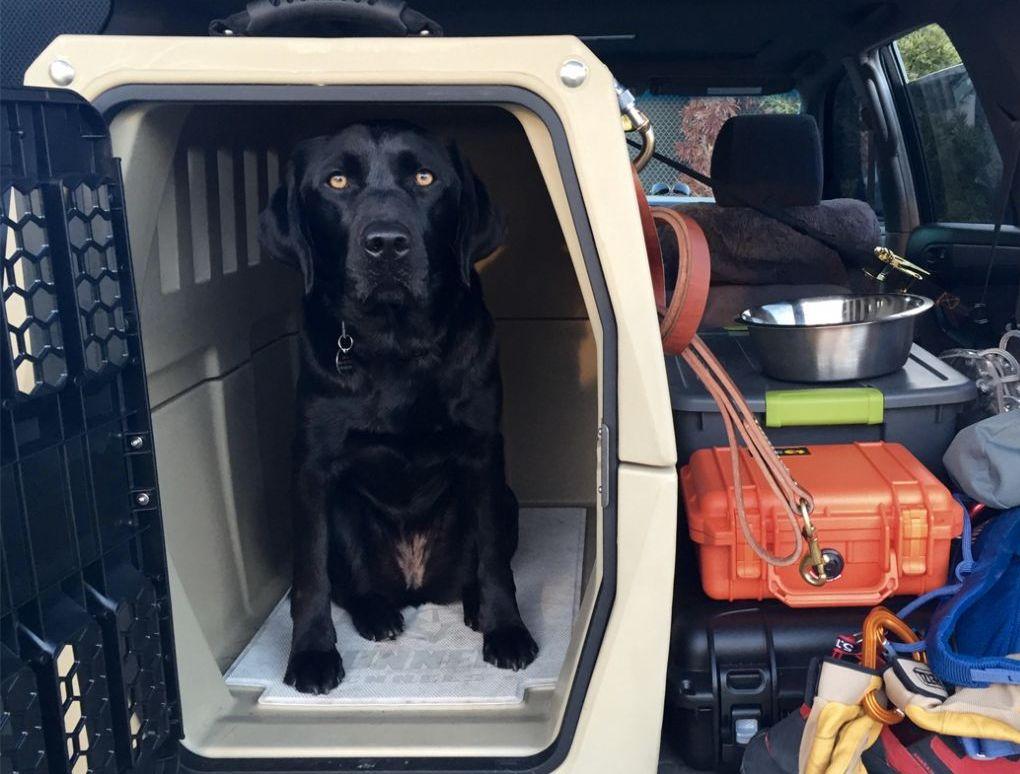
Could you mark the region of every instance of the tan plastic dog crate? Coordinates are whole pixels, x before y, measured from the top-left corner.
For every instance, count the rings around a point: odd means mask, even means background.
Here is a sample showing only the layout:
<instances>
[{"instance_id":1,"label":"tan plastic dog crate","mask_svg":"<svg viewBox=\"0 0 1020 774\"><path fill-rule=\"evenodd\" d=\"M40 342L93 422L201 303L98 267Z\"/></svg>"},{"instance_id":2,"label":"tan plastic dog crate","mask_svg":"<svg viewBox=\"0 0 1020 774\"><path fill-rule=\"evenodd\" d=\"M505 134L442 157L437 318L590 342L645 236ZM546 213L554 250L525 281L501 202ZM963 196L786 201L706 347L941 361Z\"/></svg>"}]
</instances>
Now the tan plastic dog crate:
<instances>
[{"instance_id":1,"label":"tan plastic dog crate","mask_svg":"<svg viewBox=\"0 0 1020 774\"><path fill-rule=\"evenodd\" d=\"M329 758L331 768L648 772L657 766L670 620L677 496L676 455L663 359L630 169L611 73L573 37L458 39L263 39L66 36L55 39L26 73L26 86L69 89L93 104L109 124L114 155L121 159L165 534L180 703L183 769L299 770ZM504 424L510 481L524 508L572 508L585 519L582 580L565 659L553 686L527 689L520 701L498 704L296 706L260 703L260 689L228 687L224 676L289 588L289 441L292 431L300 284L297 273L266 258L257 245L256 222L294 141L379 116L404 118L457 142L503 211L509 228L506 246L479 266L489 307L496 319L505 388Z\"/></svg>"}]
</instances>

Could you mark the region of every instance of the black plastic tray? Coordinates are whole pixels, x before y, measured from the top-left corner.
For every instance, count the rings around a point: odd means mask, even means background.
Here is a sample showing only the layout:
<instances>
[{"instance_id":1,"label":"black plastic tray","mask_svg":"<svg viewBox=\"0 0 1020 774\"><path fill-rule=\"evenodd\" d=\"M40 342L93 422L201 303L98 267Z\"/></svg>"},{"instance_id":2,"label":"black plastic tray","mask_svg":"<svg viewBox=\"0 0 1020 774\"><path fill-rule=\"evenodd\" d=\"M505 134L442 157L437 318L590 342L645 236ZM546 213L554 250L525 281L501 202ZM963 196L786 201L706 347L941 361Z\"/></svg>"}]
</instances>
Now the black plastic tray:
<instances>
[{"instance_id":1,"label":"black plastic tray","mask_svg":"<svg viewBox=\"0 0 1020 774\"><path fill-rule=\"evenodd\" d=\"M882 424L765 428L770 440L779 445L797 445L881 440L902 443L923 463L937 475L943 472L941 457L957 430L958 416L978 394L974 382L915 343L904 367L895 373L863 381L817 384L794 383L773 379L763 374L746 332L702 333L702 338L723 365L763 424L766 408L766 392L773 390L815 389L837 387L871 387L881 391L884 401L884 416ZM701 383L680 357L671 357L665 362L675 420L679 461L683 465L696 449L726 445L726 435L718 408Z\"/></svg>"}]
</instances>

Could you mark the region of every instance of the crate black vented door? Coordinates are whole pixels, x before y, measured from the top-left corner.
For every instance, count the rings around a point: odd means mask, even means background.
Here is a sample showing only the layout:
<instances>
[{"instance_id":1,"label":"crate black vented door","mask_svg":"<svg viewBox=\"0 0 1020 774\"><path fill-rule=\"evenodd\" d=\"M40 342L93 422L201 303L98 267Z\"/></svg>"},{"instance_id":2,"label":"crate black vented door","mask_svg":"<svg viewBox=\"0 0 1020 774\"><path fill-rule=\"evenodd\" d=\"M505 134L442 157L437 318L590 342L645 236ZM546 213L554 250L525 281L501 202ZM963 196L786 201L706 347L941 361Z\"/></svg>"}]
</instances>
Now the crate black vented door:
<instances>
[{"instance_id":1,"label":"crate black vented door","mask_svg":"<svg viewBox=\"0 0 1020 774\"><path fill-rule=\"evenodd\" d=\"M18 772L109 772L155 770L159 757L171 754L180 726L163 533L121 181L104 121L90 105L69 92L14 88L3 93L0 160L2 286L0 486L0 560L2 567L0 602L0 755Z\"/></svg>"}]
</instances>

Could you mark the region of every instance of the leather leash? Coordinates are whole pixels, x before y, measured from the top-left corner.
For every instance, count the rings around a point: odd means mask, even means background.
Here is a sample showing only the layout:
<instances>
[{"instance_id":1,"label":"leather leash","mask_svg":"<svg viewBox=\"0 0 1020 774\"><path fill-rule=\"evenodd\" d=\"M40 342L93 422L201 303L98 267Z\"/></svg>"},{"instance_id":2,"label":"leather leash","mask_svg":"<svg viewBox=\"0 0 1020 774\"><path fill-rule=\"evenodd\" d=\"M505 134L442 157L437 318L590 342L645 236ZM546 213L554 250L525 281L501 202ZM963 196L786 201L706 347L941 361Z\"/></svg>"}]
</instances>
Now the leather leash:
<instances>
[{"instance_id":1,"label":"leather leash","mask_svg":"<svg viewBox=\"0 0 1020 774\"><path fill-rule=\"evenodd\" d=\"M719 407L728 439L737 518L746 542L763 561L773 566L788 566L798 561L807 540L809 550L800 564L801 575L809 584L821 586L826 582L825 565L810 516L813 505L811 495L798 484L771 444L737 386L696 332L705 308L710 280L710 259L707 241L702 230L692 218L670 208L650 207L635 171L634 180L664 352L684 359ZM779 556L765 548L753 535L746 514L743 466L737 435L744 441L751 462L756 465L772 491L785 506L784 511L794 535L794 547L787 555ZM657 227L663 227L674 234L678 249L677 281L671 292L667 293L661 246Z\"/></svg>"}]
</instances>

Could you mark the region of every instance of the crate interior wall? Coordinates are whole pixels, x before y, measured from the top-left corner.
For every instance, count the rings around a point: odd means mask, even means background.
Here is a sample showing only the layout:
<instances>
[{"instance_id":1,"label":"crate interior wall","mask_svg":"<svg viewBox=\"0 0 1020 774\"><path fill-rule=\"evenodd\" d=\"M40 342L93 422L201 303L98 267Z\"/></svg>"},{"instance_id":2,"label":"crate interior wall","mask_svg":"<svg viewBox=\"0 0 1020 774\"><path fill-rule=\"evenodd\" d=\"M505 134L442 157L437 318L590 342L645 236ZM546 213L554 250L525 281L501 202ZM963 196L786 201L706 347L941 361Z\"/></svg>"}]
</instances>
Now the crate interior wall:
<instances>
[{"instance_id":1,"label":"crate interior wall","mask_svg":"<svg viewBox=\"0 0 1020 774\"><path fill-rule=\"evenodd\" d=\"M151 765L155 750L176 731L177 691L172 665L163 655L173 653L168 592L149 417L118 166L111 156L106 128L96 111L78 99L12 89L6 92L2 115L2 294L3 302L0 509L2 707L0 737L5 764L20 772L114 772Z\"/></svg>"},{"instance_id":2,"label":"crate interior wall","mask_svg":"<svg viewBox=\"0 0 1020 774\"><path fill-rule=\"evenodd\" d=\"M296 139L334 131L351 122L376 118L407 118L457 143L503 211L508 227L505 248L479 266L488 305L496 320L505 396L504 425L510 482L523 505L581 505L589 515L582 610L590 610L596 590L596 430L598 423L598 352L578 281L536 157L517 116L498 106L135 104L118 112L110 122L115 152L123 159L142 324L174 604L186 747L206 757L319 757L363 755L398 744L410 755L436 755L450 750L501 756L532 755L555 739L587 619L581 614L557 688L530 692L520 706L402 708L382 714L351 708L318 708L313 712L257 704L257 691L228 690L221 676L290 585L289 479L301 290L299 275L265 255L257 243L257 217L280 178L290 146Z\"/></svg>"}]
</instances>

